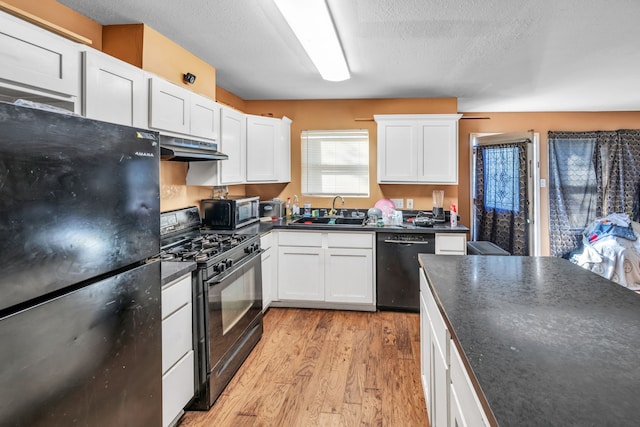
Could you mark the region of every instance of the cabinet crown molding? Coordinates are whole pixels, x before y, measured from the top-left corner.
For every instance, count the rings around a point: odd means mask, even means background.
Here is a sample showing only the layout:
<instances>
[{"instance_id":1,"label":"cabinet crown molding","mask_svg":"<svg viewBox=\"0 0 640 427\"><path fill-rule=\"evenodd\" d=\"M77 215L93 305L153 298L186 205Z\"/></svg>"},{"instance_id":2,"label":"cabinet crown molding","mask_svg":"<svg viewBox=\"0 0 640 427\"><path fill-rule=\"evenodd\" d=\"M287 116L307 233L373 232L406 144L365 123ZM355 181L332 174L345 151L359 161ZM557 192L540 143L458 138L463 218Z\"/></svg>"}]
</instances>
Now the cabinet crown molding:
<instances>
[{"instance_id":1,"label":"cabinet crown molding","mask_svg":"<svg viewBox=\"0 0 640 427\"><path fill-rule=\"evenodd\" d=\"M459 120L462 116L462 114L386 114L382 115L373 115L375 122L389 120L406 120L410 121L425 120Z\"/></svg>"}]
</instances>

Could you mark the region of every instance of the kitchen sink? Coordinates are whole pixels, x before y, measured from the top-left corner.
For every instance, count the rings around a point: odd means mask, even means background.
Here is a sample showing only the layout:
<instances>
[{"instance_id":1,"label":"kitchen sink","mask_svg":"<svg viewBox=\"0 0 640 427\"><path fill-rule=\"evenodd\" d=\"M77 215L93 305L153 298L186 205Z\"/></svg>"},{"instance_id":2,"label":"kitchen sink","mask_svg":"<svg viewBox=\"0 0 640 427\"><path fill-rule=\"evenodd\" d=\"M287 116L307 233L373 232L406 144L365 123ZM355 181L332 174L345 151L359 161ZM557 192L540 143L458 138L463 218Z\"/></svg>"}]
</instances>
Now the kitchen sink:
<instances>
[{"instance_id":1,"label":"kitchen sink","mask_svg":"<svg viewBox=\"0 0 640 427\"><path fill-rule=\"evenodd\" d=\"M308 218L301 218L297 220L290 222L291 225L326 225L330 226L343 225L355 226L363 224L364 218L333 217L312 217Z\"/></svg>"}]
</instances>

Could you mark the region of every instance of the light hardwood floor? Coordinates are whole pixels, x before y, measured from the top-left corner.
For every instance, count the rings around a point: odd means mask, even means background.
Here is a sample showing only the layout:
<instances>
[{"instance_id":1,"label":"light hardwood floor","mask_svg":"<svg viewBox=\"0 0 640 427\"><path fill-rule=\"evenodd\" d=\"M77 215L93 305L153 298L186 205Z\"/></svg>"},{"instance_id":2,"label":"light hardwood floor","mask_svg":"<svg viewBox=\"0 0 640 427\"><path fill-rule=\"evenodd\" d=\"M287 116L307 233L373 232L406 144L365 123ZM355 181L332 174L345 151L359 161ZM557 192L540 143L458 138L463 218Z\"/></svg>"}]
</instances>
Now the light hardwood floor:
<instances>
[{"instance_id":1,"label":"light hardwood floor","mask_svg":"<svg viewBox=\"0 0 640 427\"><path fill-rule=\"evenodd\" d=\"M379 426L408 427L429 425L420 379L419 328L419 315L412 313L378 312L374 313L322 310L270 308L264 317L264 336L209 412L187 412L179 424L180 427L227 426Z\"/></svg>"}]
</instances>

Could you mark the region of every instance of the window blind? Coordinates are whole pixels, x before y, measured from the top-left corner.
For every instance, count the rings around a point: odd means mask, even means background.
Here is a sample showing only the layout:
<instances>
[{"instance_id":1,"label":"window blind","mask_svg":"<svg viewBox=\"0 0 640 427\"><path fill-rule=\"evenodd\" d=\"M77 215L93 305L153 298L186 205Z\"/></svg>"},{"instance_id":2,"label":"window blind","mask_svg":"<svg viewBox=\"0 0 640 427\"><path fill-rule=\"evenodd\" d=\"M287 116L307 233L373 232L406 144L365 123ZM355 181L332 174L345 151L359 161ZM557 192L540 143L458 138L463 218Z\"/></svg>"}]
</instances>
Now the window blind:
<instances>
[{"instance_id":1,"label":"window blind","mask_svg":"<svg viewBox=\"0 0 640 427\"><path fill-rule=\"evenodd\" d=\"M369 139L367 130L306 130L301 133L302 147L302 194L310 196L332 196L338 194L346 196L369 196Z\"/></svg>"}]
</instances>

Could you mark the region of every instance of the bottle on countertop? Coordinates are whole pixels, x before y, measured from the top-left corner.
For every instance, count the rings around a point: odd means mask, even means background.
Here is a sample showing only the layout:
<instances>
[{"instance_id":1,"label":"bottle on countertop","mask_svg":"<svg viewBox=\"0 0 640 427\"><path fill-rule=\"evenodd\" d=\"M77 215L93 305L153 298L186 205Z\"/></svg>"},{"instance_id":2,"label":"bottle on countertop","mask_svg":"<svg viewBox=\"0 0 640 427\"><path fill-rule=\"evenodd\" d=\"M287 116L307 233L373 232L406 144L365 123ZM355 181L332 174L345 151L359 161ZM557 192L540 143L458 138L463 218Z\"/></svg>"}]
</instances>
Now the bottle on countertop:
<instances>
[{"instance_id":1,"label":"bottle on countertop","mask_svg":"<svg viewBox=\"0 0 640 427\"><path fill-rule=\"evenodd\" d=\"M300 214L299 200L297 195L294 195L292 207L292 216L299 216Z\"/></svg>"},{"instance_id":2,"label":"bottle on countertop","mask_svg":"<svg viewBox=\"0 0 640 427\"><path fill-rule=\"evenodd\" d=\"M457 208L455 204L451 204L450 213L450 224L452 228L455 227L457 227Z\"/></svg>"},{"instance_id":3,"label":"bottle on countertop","mask_svg":"<svg viewBox=\"0 0 640 427\"><path fill-rule=\"evenodd\" d=\"M285 214L286 218L290 218L292 214L292 204L290 196L289 198L288 196L287 201L285 207Z\"/></svg>"}]
</instances>

